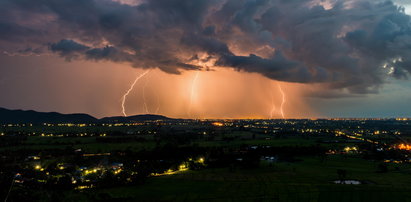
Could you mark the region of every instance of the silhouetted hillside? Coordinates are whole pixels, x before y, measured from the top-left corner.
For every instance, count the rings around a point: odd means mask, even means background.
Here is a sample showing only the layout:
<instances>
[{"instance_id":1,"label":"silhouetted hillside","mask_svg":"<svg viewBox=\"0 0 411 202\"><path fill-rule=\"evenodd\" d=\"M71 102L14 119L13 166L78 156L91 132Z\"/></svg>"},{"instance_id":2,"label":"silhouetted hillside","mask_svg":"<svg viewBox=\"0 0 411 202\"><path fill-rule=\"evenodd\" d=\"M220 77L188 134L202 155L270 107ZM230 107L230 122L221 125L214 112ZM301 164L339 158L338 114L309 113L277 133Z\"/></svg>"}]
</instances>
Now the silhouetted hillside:
<instances>
[{"instance_id":1,"label":"silhouetted hillside","mask_svg":"<svg viewBox=\"0 0 411 202\"><path fill-rule=\"evenodd\" d=\"M38 112L31 110L26 111L22 110L11 110L0 108L0 123L32 123L36 124L41 123L91 123L96 122L99 120L87 114L63 114L55 112L47 112L49 113L42 112Z\"/></svg>"},{"instance_id":2,"label":"silhouetted hillside","mask_svg":"<svg viewBox=\"0 0 411 202\"><path fill-rule=\"evenodd\" d=\"M121 123L134 122L150 121L161 120L171 120L171 118L159 115L149 115L151 114L143 115L138 115L126 117L107 117L100 119L95 118L87 114L63 114L55 112L47 112L49 113L42 112L38 112L31 110L26 111L24 110L12 110L0 108L0 123L8 123L12 124L19 123L31 123L35 124L48 123L101 123L116 123L123 122Z\"/></svg>"},{"instance_id":3,"label":"silhouetted hillside","mask_svg":"<svg viewBox=\"0 0 411 202\"><path fill-rule=\"evenodd\" d=\"M158 115L145 114L147 115L139 115L124 117L119 116L115 117L107 117L100 119L100 122L119 123L130 122L153 121L160 120L170 120L172 119L164 116Z\"/></svg>"}]
</instances>

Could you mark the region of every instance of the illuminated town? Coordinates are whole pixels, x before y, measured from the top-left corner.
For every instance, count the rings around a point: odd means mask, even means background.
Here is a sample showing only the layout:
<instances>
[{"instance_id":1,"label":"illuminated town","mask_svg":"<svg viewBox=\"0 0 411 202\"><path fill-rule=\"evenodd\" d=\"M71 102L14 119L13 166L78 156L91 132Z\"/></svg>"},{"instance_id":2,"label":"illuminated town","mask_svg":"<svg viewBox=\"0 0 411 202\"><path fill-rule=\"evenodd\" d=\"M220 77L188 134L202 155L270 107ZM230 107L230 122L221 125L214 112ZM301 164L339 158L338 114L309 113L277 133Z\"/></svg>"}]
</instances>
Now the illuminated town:
<instances>
[{"instance_id":1,"label":"illuminated town","mask_svg":"<svg viewBox=\"0 0 411 202\"><path fill-rule=\"evenodd\" d=\"M286 172L295 175L305 176L294 169L300 165L315 161L318 166L323 167L329 175L318 180L320 184L375 184L386 183L375 177L382 175L401 173L406 178L411 167L410 145L411 139L411 120L404 119L311 119L289 120L285 119L257 120L207 120L167 119L114 123L110 122L81 123L1 124L1 150L2 178L13 181L13 190L36 190L41 192L48 190L66 191L71 190L78 194L89 193L115 187L131 187L149 186L144 184L164 178L170 180L199 175L210 172L216 172L224 176L228 173L248 172L262 172L266 175L272 172L274 176ZM359 164L335 166L338 162L353 162ZM357 165L367 164L367 170L358 171ZM360 176L358 172L368 172L369 175ZM310 175L317 175L315 170Z\"/></svg>"}]
</instances>

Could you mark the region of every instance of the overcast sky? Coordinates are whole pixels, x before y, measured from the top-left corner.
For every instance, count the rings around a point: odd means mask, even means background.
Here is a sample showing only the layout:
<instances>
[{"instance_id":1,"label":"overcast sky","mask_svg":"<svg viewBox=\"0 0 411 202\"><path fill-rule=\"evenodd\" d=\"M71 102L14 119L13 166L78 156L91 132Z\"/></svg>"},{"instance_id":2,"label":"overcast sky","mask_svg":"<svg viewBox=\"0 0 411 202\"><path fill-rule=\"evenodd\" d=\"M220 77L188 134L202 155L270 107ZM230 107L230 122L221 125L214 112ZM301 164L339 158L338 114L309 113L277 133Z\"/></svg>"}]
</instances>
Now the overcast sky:
<instances>
[{"instance_id":1,"label":"overcast sky","mask_svg":"<svg viewBox=\"0 0 411 202\"><path fill-rule=\"evenodd\" d=\"M384 117L411 116L411 109L407 106L411 97L411 86L408 80L411 69L411 2L405 0L387 1L365 0L303 0L299 1L261 0L85 0L28 1L2 0L0 4L0 88L1 96L0 107L69 113L87 113L99 117L128 114L157 113L175 117L200 118L259 118L348 117ZM144 73L143 77L130 89L136 78ZM406 14L400 11L398 5L404 6ZM123 100L125 92L128 96Z\"/></svg>"}]
</instances>

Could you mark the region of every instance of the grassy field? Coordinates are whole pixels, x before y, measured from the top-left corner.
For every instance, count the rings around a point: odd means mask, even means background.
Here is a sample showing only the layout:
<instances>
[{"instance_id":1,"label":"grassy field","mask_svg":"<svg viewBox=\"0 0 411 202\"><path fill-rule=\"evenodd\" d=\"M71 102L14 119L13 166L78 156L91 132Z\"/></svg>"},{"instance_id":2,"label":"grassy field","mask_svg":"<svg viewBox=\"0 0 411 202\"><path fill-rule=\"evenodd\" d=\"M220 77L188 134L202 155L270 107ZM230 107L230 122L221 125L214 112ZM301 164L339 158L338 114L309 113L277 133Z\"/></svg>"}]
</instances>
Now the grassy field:
<instances>
[{"instance_id":1,"label":"grassy field","mask_svg":"<svg viewBox=\"0 0 411 202\"><path fill-rule=\"evenodd\" d=\"M149 135L140 136L147 140L143 142L134 141L118 142L106 142L102 143L96 141L96 138L107 138L105 137L54 137L30 136L19 145L1 147L0 151L9 150L15 151L23 149L35 149L39 150L56 149L62 149L69 146L77 149L81 148L83 151L90 152L108 152L118 150L130 149L134 151L139 151L143 149L151 149L155 147L155 143L153 140L153 136ZM318 140L324 140L324 137L312 137L308 138L294 137L290 137L278 139L271 138L265 139L270 136L258 135L256 139L253 139L251 133L237 133L225 136L233 136L238 138L228 141L223 140L219 137L214 140L209 140L201 139L193 141L190 145L195 145L203 147L222 147L229 148L238 147L242 145L278 146L308 146L318 144ZM335 147L332 143L321 144L326 147ZM134 135L124 137L135 137ZM345 146L351 144L344 144ZM184 147L184 144L180 145Z\"/></svg>"},{"instance_id":2,"label":"grassy field","mask_svg":"<svg viewBox=\"0 0 411 202\"><path fill-rule=\"evenodd\" d=\"M233 171L226 169L209 169L198 171L188 171L173 175L154 177L150 178L144 185L97 190L89 190L78 193L72 192L68 196L80 199L85 196L101 196L108 195L112 198L127 201L175 200L182 201L300 201L411 201L411 189L409 185L411 177L410 165L405 165L397 170L391 165L388 173L376 173L376 163L355 158L347 158L334 156L323 162L315 158L305 158L296 163L275 163L271 165L263 162L260 168L247 170L238 169ZM333 180L338 179L336 169L347 169L347 179L361 180L365 184L357 185L341 185L333 184Z\"/></svg>"},{"instance_id":3,"label":"grassy field","mask_svg":"<svg viewBox=\"0 0 411 202\"><path fill-rule=\"evenodd\" d=\"M88 201L92 200L109 201L325 201L411 201L411 167L410 163L396 164L389 164L387 172L383 173L376 172L382 161L373 161L360 158L360 154L339 154L319 157L315 155L309 156L302 155L296 156L296 162L270 162L262 160L258 168L251 169L233 168L208 168L196 171L185 171L172 175L149 177L144 184L111 188L106 188L64 191L41 190L35 192L46 201L52 201L55 194L59 200L68 201ZM150 150L156 147L153 135L139 135L145 140L133 139L126 141L100 141L105 138L117 138L115 137L53 137L31 136L24 140L19 145L1 147L0 151L17 151L25 149L37 151L41 150L70 148L81 149L86 153L110 152L129 149L133 151ZM188 146L230 148L239 148L243 145L250 145L281 147L286 146L304 146L320 145L326 148L340 150L347 146L357 146L352 142L334 142L324 143L330 140L336 140L334 136L294 136L278 137L261 134L254 136L251 132L236 131L229 134L220 134L212 139L205 136L177 146ZM340 168L347 171L345 179L362 181L361 185L338 185L332 181L340 179L337 172ZM160 145L172 142L163 141ZM135 137L134 135L120 137Z\"/></svg>"},{"instance_id":4,"label":"grassy field","mask_svg":"<svg viewBox=\"0 0 411 202\"><path fill-rule=\"evenodd\" d=\"M151 141L145 142L138 142L134 141L114 143L105 143L97 142L95 137L50 137L32 136L27 138L22 144L15 146L1 147L0 150L1 151L7 150L16 151L24 149L25 150L38 150L59 149L63 149L67 147L73 147L76 149L81 149L86 152L90 153L103 152L109 152L113 151L120 150L130 149L134 151L139 151L143 149L151 149L155 147L155 142Z\"/></svg>"}]
</instances>

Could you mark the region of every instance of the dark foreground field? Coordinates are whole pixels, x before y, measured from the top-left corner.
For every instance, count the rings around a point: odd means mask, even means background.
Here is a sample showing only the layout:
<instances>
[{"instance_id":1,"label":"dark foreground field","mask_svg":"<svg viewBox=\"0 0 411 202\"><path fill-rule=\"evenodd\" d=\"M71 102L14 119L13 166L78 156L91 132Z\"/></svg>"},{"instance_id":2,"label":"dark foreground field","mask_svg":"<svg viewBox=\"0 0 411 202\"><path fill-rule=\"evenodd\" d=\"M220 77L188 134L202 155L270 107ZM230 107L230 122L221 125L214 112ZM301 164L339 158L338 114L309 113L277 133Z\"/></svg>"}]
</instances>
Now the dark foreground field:
<instances>
[{"instance_id":1,"label":"dark foreground field","mask_svg":"<svg viewBox=\"0 0 411 202\"><path fill-rule=\"evenodd\" d=\"M150 178L143 186L123 187L93 191L89 190L82 193L67 193L71 197L87 200L86 196L99 199L109 198L114 199L122 199L131 201L140 200L167 200L190 201L206 201L210 200L223 201L407 201L411 201L410 173L393 172L382 174L374 172L376 165L371 162L367 162L357 159L344 159L336 157L322 163L317 159L310 158L298 163L279 163L275 165L265 165L260 169L230 171L226 169L210 169L199 171L188 171L173 175ZM357 185L338 185L331 183L339 177L335 171L340 168L348 169L348 178L362 181L365 184Z\"/></svg>"},{"instance_id":2,"label":"dark foreground field","mask_svg":"<svg viewBox=\"0 0 411 202\"><path fill-rule=\"evenodd\" d=\"M377 173L375 170L377 166L376 163L354 158L332 157L324 161L314 158L306 158L296 163L277 163L273 164L262 162L260 168L231 170L223 168L215 169L206 169L199 171L184 171L171 175L158 176L147 179L144 184L138 185L109 188L68 191L39 191L36 195L40 201L60 200L65 201L156 201L259 201L410 201L411 195L409 166L399 168L389 167L389 173ZM360 180L364 184L356 185L342 185L333 183L338 177L336 169L347 169L347 179ZM12 194L18 194L17 188Z\"/></svg>"},{"instance_id":3,"label":"dark foreground field","mask_svg":"<svg viewBox=\"0 0 411 202\"><path fill-rule=\"evenodd\" d=\"M295 129L295 122L290 125L271 124L271 125L252 124L248 122L243 124L253 129L238 126L224 127L216 127L211 123L198 123L163 126L152 124L141 126L95 127L21 127L3 128L0 151L1 157L1 197L11 201L326 201L411 201L411 175L410 152L393 147L399 139L408 141L408 124L402 126L402 131L385 132L379 128L371 127L359 130L368 132L360 134L357 130L358 126L352 123L354 130L342 130L338 128L341 124L326 126L322 125L312 129L302 125ZM359 184L335 184L339 180L354 181Z\"/></svg>"}]
</instances>

